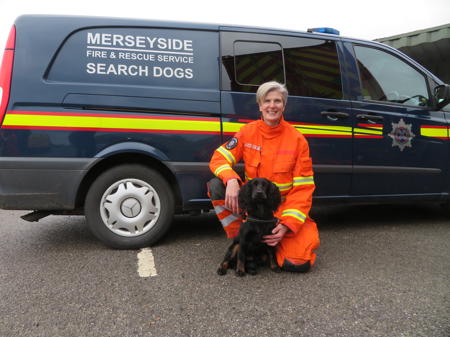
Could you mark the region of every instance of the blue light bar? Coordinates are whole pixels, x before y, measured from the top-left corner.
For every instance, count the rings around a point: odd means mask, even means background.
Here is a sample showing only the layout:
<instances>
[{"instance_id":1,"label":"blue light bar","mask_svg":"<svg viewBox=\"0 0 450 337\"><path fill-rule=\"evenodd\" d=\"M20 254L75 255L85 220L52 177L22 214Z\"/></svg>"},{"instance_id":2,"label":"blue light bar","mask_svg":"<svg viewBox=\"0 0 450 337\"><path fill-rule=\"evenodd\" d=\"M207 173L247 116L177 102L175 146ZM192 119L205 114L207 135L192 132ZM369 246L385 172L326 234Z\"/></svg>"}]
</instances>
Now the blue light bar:
<instances>
[{"instance_id":1,"label":"blue light bar","mask_svg":"<svg viewBox=\"0 0 450 337\"><path fill-rule=\"evenodd\" d=\"M310 28L306 31L311 32L324 33L329 34L340 35L340 32L337 30L333 28L327 27L319 27L317 28Z\"/></svg>"}]
</instances>

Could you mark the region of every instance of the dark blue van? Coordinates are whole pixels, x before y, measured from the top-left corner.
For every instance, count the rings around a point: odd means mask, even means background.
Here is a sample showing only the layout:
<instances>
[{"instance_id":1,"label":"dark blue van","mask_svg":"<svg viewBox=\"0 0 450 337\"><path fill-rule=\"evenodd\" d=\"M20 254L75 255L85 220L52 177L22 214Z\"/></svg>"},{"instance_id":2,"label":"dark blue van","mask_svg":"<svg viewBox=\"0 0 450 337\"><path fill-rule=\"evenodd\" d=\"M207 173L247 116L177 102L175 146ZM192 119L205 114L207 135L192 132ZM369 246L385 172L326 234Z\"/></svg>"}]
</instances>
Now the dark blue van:
<instances>
[{"instance_id":1,"label":"dark blue van","mask_svg":"<svg viewBox=\"0 0 450 337\"><path fill-rule=\"evenodd\" d=\"M0 112L0 207L4 209L34 210L24 219L35 220L49 214L85 214L89 227L96 236L109 246L117 248L135 248L152 245L168 230L174 213L197 212L211 208L204 183L212 177L207 165L214 150L247 122L259 118L254 94L259 84L271 80L286 83L290 95L284 117L303 133L309 141L316 177L316 201L376 202L423 200L445 203L449 200L450 110L444 107L450 102L450 88L421 66L397 50L378 43L346 38L327 33L282 31L252 28L107 18L27 15L17 18L9 36L0 72L1 99Z\"/></svg>"}]
</instances>

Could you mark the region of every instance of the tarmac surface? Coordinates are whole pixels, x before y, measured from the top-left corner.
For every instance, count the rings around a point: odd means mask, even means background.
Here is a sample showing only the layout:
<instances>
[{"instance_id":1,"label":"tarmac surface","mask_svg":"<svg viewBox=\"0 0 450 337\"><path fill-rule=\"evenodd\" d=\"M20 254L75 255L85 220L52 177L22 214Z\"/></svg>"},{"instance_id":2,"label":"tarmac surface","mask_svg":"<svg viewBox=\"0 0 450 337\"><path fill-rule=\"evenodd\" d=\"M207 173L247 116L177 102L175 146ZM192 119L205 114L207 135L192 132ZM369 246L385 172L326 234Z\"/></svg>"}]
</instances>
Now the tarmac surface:
<instances>
[{"instance_id":1,"label":"tarmac surface","mask_svg":"<svg viewBox=\"0 0 450 337\"><path fill-rule=\"evenodd\" d=\"M159 244L151 248L155 264L156 276L142 278L138 272L138 251L109 249L96 240L87 228L84 217L49 216L36 223L29 223L20 219L23 211L0 211L0 336L121 336L171 336L248 336L437 337L450 337L450 215L437 206L379 206L332 207L316 209L312 213L319 226L321 243L316 264L308 274L274 273L267 268L259 269L258 275L239 278L231 270L224 276L217 275L216 270L229 244L213 214L197 216L177 216L170 232Z\"/></svg>"}]
</instances>

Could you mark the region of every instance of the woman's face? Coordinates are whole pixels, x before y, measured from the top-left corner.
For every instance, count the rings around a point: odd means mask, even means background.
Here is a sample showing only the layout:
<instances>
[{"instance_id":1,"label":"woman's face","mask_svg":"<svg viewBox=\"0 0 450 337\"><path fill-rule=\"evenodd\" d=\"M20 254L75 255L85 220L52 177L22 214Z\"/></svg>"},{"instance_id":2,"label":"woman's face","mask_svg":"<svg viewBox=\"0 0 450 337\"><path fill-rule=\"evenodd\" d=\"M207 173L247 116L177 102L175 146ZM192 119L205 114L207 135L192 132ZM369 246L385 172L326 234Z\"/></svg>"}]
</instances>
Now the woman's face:
<instances>
[{"instance_id":1,"label":"woman's face","mask_svg":"<svg viewBox=\"0 0 450 337\"><path fill-rule=\"evenodd\" d=\"M281 93L275 90L272 90L265 96L259 104L259 109L262 114L262 118L265 123L270 126L275 126L279 124L282 115L285 109L285 105L283 101L283 97Z\"/></svg>"}]
</instances>

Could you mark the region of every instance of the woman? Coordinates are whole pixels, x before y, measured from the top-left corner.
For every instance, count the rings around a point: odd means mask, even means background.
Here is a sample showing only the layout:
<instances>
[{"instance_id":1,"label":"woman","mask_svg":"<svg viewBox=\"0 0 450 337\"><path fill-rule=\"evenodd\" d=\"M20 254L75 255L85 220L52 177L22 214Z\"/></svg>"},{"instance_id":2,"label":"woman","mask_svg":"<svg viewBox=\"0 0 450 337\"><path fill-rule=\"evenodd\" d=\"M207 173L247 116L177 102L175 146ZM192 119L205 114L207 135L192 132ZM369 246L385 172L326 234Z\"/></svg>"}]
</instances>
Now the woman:
<instances>
[{"instance_id":1,"label":"woman","mask_svg":"<svg viewBox=\"0 0 450 337\"><path fill-rule=\"evenodd\" d=\"M208 185L209 193L217 215L223 226L228 238L232 238L238 234L241 221L239 214L238 195L242 181L238 174L231 167L242 159L244 160L246 181L258 177L269 179L279 187L282 197L282 204L274 215L281 220L270 235L264 237L264 242L271 246L277 246L277 261L280 267L287 271L307 272L314 263L316 258L315 250L319 247L319 237L316 223L308 216L312 202L312 195L315 188L311 160L307 141L300 132L284 120L283 115L286 105L288 93L284 86L276 82L266 82L259 87L256 94L256 98L261 114L261 119L245 125L234 136L230 141L216 149L210 162L210 169L218 177L211 180Z\"/></svg>"}]
</instances>

